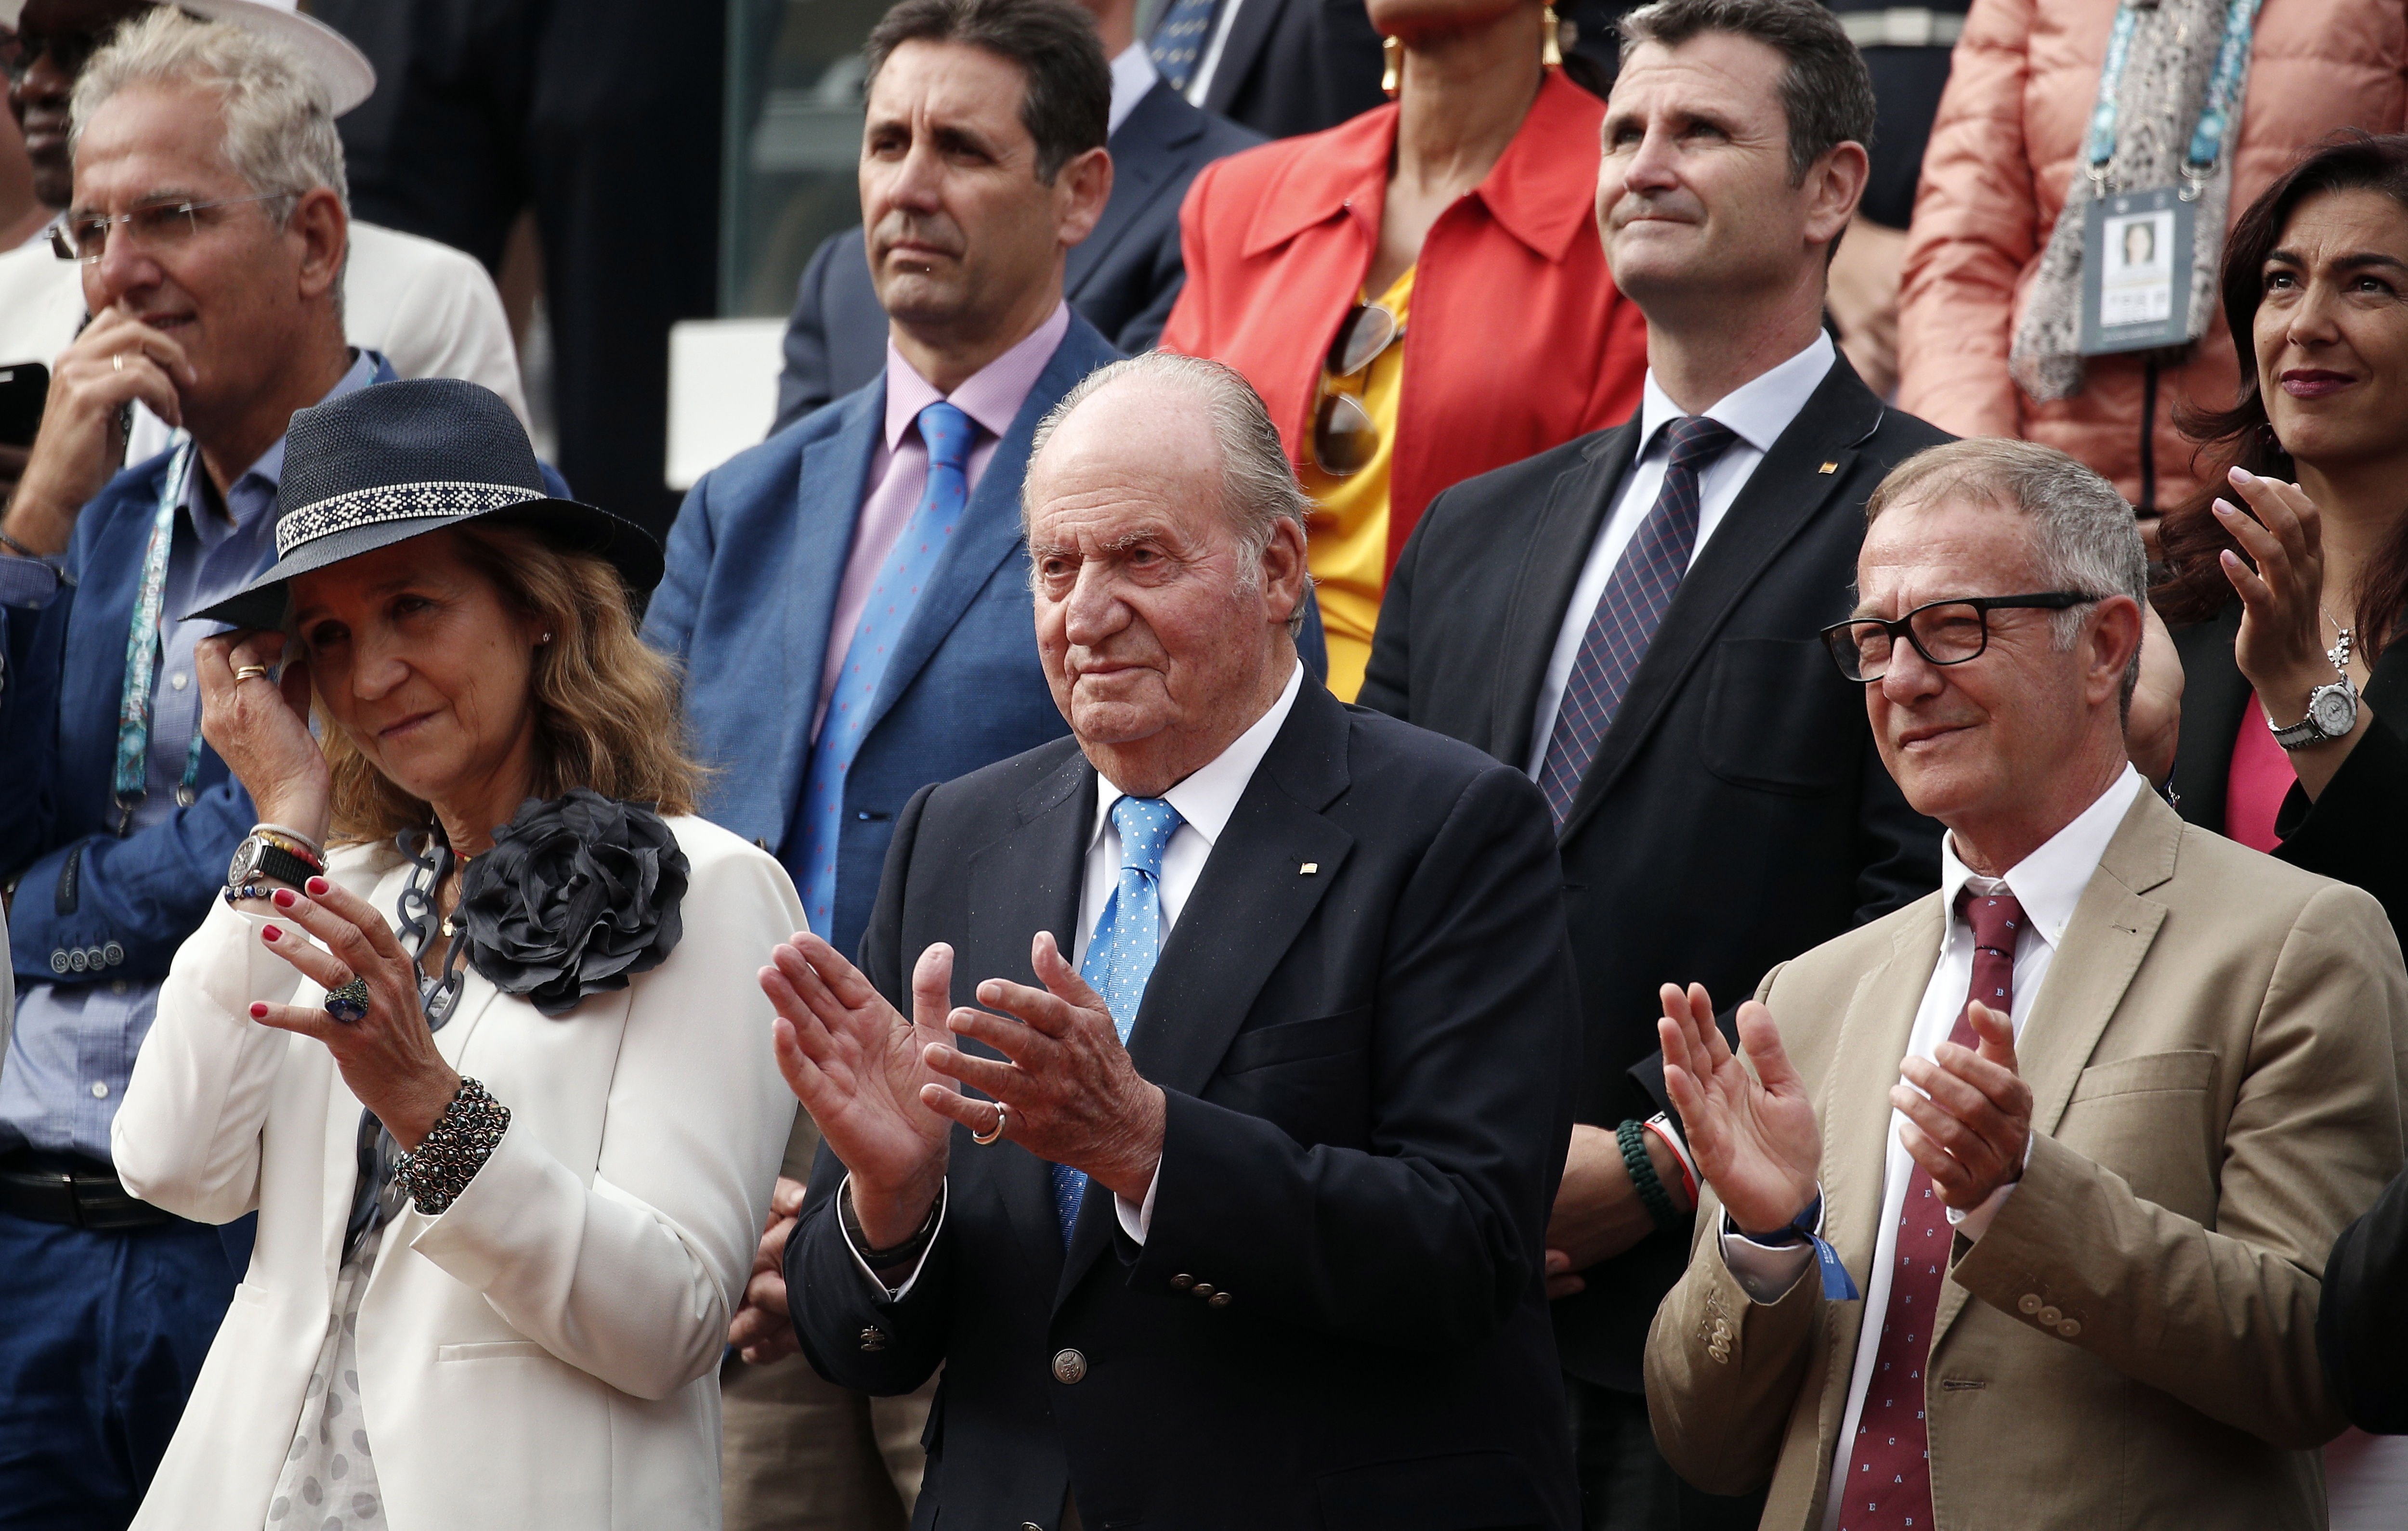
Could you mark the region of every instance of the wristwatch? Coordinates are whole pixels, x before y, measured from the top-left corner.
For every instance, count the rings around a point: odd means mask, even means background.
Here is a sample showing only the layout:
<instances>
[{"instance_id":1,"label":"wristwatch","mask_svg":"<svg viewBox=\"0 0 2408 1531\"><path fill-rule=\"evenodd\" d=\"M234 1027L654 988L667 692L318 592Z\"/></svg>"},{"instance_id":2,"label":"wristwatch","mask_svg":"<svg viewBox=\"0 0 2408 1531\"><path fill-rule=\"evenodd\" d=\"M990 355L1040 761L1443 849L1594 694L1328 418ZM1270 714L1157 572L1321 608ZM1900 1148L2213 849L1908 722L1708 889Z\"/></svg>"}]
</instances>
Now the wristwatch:
<instances>
[{"instance_id":1,"label":"wristwatch","mask_svg":"<svg viewBox=\"0 0 2408 1531\"><path fill-rule=\"evenodd\" d=\"M2358 720L2359 694L2344 669L2337 681L2312 690L2304 718L2293 724L2278 727L2269 724L2275 742L2286 751L2295 751L2343 737L2349 734Z\"/></svg>"},{"instance_id":2,"label":"wristwatch","mask_svg":"<svg viewBox=\"0 0 2408 1531\"><path fill-rule=\"evenodd\" d=\"M239 843L231 861L227 880L229 889L244 889L257 885L263 877L296 889L303 887L309 878L320 875L321 869L293 851L254 832Z\"/></svg>"}]
</instances>

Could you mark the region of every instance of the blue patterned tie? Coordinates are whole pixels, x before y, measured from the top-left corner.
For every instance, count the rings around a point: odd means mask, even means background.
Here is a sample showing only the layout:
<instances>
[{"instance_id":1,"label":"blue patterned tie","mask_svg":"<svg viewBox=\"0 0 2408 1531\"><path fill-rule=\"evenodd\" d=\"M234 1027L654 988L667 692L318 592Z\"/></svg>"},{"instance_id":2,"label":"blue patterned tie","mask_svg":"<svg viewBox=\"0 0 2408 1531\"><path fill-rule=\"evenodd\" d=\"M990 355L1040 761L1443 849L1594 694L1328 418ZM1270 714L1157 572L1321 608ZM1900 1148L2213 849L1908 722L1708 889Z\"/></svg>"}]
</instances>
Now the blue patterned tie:
<instances>
[{"instance_id":1,"label":"blue patterned tie","mask_svg":"<svg viewBox=\"0 0 2408 1531\"><path fill-rule=\"evenodd\" d=\"M1175 92L1184 93L1209 39L1218 0L1174 0L1149 43L1149 52L1157 71Z\"/></svg>"},{"instance_id":2,"label":"blue patterned tie","mask_svg":"<svg viewBox=\"0 0 2408 1531\"><path fill-rule=\"evenodd\" d=\"M845 780L865 734L874 696L890 656L966 506L968 495L967 466L978 428L960 408L940 400L922 409L916 421L929 457L924 492L910 521L887 556L858 621L810 759L804 791L802 863L806 873L801 894L811 930L824 935L832 930Z\"/></svg>"},{"instance_id":3,"label":"blue patterned tie","mask_svg":"<svg viewBox=\"0 0 2408 1531\"><path fill-rule=\"evenodd\" d=\"M1126 1042L1160 952L1162 923L1160 879L1162 858L1171 837L1183 820L1167 799L1121 797L1112 805L1110 815L1122 843L1122 863L1116 885L1098 917L1081 974L1106 1001L1123 1043ZM1051 1166L1056 1210L1066 1246L1075 1224L1088 1177L1073 1167L1057 1164Z\"/></svg>"},{"instance_id":4,"label":"blue patterned tie","mask_svg":"<svg viewBox=\"0 0 2408 1531\"><path fill-rule=\"evenodd\" d=\"M1737 438L1726 425L1701 415L1678 418L1668 426L1669 462L1656 500L1612 574L1584 635L1562 698L1538 781L1559 830L1569 817L1578 788L1689 565L1700 522L1700 469Z\"/></svg>"}]
</instances>

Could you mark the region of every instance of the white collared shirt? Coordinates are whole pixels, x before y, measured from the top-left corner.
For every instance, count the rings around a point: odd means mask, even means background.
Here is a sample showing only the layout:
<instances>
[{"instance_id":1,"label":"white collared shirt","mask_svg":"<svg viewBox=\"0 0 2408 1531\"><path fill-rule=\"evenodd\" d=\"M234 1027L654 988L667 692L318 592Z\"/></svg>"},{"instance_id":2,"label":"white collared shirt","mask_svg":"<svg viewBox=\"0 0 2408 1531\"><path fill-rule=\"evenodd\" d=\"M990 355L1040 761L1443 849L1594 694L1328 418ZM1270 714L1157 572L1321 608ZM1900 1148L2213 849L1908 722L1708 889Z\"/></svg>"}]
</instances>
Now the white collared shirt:
<instances>
[{"instance_id":1,"label":"white collared shirt","mask_svg":"<svg viewBox=\"0 0 2408 1531\"><path fill-rule=\"evenodd\" d=\"M1211 35L1188 82L1185 95L1190 104L1201 107L1221 63L1235 19L1244 0L1221 0Z\"/></svg>"},{"instance_id":2,"label":"white collared shirt","mask_svg":"<svg viewBox=\"0 0 2408 1531\"><path fill-rule=\"evenodd\" d=\"M1132 43L1111 61L1111 94L1108 120L1108 136L1116 134L1139 103L1160 78L1142 39Z\"/></svg>"},{"instance_id":3,"label":"white collared shirt","mask_svg":"<svg viewBox=\"0 0 2408 1531\"><path fill-rule=\"evenodd\" d=\"M1663 428L1684 415L1659 385L1652 367L1645 377L1640 418L1641 446L1588 553L1557 634L1532 720L1526 771L1535 780L1541 771L1562 697L1590 622L1613 571L1657 499L1670 456ZM1699 472L1699 522L1691 558L1692 566L1767 452L1796 418L1829 371L1837 353L1828 333L1819 330L1810 345L1698 413L1728 427L1739 437Z\"/></svg>"},{"instance_id":4,"label":"white collared shirt","mask_svg":"<svg viewBox=\"0 0 2408 1531\"><path fill-rule=\"evenodd\" d=\"M1166 945L1219 838L1299 694L1304 669L1299 662L1268 708L1216 757L1162 794L1182 818L1165 850L1159 880L1161 914L1160 939ZM1116 888L1121 866L1121 839L1109 813L1126 792L1099 776L1096 806L1086 855L1073 966L1082 965L1103 909ZM1141 1205L1116 1195L1116 1209L1124 1230L1139 1244L1145 1241L1154 1199L1154 1183L1151 1183ZM915 1282L920 1267L916 1264L905 1281L891 1290L871 1271L855 1246L853 1252L861 1270L882 1295L899 1301Z\"/></svg>"},{"instance_id":5,"label":"white collared shirt","mask_svg":"<svg viewBox=\"0 0 2408 1531\"><path fill-rule=\"evenodd\" d=\"M2066 931L2114 835L2146 783L2128 764L2098 799L1998 880L1980 877L1966 866L1954 849L1953 835L1942 837L1941 896L1947 916L1942 949L1914 1018L1909 1053L1928 1060L1954 1029L1972 982L1973 942L1971 928L1955 911L1958 894L1970 887L1977 894L2008 888L2025 910L2026 925L2014 955L2011 1023L2019 1040ZM1883 1328L1906 1191L1915 1166L1899 1134L1908 1118L1893 1109L1885 1155L1883 1206L1832 1480L1835 1491L1843 1487ZM1768 1249L1733 1232L1727 1219L1721 1243L1727 1266L1755 1302L1778 1302L1806 1272L1813 1258L1810 1245ZM2012 1182L1971 1212L1949 1211L1950 1220L1969 1241L1979 1240L2014 1187ZM1842 1492L1827 1496L1824 1531L1838 1528Z\"/></svg>"}]
</instances>

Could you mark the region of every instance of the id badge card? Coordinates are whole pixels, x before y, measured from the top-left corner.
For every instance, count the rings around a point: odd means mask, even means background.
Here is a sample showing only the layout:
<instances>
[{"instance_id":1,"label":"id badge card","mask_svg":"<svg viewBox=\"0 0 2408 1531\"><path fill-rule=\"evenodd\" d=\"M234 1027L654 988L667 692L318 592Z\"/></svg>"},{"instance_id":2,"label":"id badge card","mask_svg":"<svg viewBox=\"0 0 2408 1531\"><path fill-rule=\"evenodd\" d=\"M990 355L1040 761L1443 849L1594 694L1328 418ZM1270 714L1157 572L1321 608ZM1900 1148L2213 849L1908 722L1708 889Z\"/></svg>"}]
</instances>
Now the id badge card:
<instances>
[{"instance_id":1,"label":"id badge card","mask_svg":"<svg viewBox=\"0 0 2408 1531\"><path fill-rule=\"evenodd\" d=\"M2181 345L2187 339L2194 256L2194 204L2183 199L2174 186L2167 186L2115 193L2090 201L2085 207L2080 353L2085 357Z\"/></svg>"}]
</instances>

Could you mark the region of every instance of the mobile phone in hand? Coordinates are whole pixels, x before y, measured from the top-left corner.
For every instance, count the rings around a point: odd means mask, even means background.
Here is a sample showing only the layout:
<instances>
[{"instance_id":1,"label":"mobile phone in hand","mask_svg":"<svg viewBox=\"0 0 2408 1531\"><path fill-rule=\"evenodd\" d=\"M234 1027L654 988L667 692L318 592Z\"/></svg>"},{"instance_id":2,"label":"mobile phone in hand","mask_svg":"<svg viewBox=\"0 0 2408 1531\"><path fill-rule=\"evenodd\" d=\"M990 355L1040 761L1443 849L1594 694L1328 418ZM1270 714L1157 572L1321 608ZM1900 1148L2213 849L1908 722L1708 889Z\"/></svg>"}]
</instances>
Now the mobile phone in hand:
<instances>
[{"instance_id":1,"label":"mobile phone in hand","mask_svg":"<svg viewBox=\"0 0 2408 1531\"><path fill-rule=\"evenodd\" d=\"M37 363L22 363L0 366L0 446L29 448L33 443L41 423L50 380L49 367Z\"/></svg>"}]
</instances>

